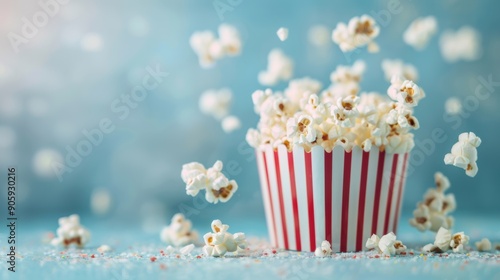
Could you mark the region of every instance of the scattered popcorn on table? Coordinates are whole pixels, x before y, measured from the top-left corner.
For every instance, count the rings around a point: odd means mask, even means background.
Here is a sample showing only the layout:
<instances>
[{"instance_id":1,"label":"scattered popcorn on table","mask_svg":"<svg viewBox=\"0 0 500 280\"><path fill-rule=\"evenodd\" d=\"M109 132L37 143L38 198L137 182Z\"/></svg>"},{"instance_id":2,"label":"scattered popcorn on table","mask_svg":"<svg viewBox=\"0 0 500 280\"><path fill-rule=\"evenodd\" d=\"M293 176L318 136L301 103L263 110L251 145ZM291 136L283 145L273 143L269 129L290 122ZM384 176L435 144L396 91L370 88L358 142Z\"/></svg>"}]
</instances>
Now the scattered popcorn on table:
<instances>
[{"instance_id":1,"label":"scattered popcorn on table","mask_svg":"<svg viewBox=\"0 0 500 280\"><path fill-rule=\"evenodd\" d=\"M240 54L242 46L238 30L233 26L226 24L221 24L218 29L219 38L216 38L215 34L211 31L203 31L192 34L190 38L190 45L193 50L198 56L200 66L204 68L209 68L214 66L216 61L226 56L234 56Z\"/></svg>"},{"instance_id":2,"label":"scattered popcorn on table","mask_svg":"<svg viewBox=\"0 0 500 280\"><path fill-rule=\"evenodd\" d=\"M442 253L451 250L456 253L465 253L465 245L467 245L469 241L469 237L462 232L457 232L459 233L452 234L451 230L441 227L438 231L435 238L434 244L429 244L423 247L421 251L428 253Z\"/></svg>"},{"instance_id":3,"label":"scattered popcorn on table","mask_svg":"<svg viewBox=\"0 0 500 280\"><path fill-rule=\"evenodd\" d=\"M226 202L231 198L238 188L236 181L232 180L228 180L222 172L223 164L221 161L217 161L213 166L207 169L200 163L194 162L183 165L182 169L181 176L186 185L186 193L192 196L196 196L200 190L205 190L205 197L207 201L211 203Z\"/></svg>"},{"instance_id":4,"label":"scattered popcorn on table","mask_svg":"<svg viewBox=\"0 0 500 280\"><path fill-rule=\"evenodd\" d=\"M282 27L278 29L277 34L278 38L282 41L285 41L288 37L288 29L283 27Z\"/></svg>"},{"instance_id":5,"label":"scattered popcorn on table","mask_svg":"<svg viewBox=\"0 0 500 280\"><path fill-rule=\"evenodd\" d=\"M214 220L211 225L213 233L212 231L204 235L205 246L202 248L203 252L206 256L219 257L224 256L228 252L236 252L239 250L246 248L246 239L244 233L235 233L234 235L228 232L229 226L224 224L219 220Z\"/></svg>"},{"instance_id":6,"label":"scattered popcorn on table","mask_svg":"<svg viewBox=\"0 0 500 280\"><path fill-rule=\"evenodd\" d=\"M327 45L330 41L330 36L331 32L329 28L323 25L315 25L310 28L308 32L308 41L313 45L319 47L323 47Z\"/></svg>"},{"instance_id":7,"label":"scattered popcorn on table","mask_svg":"<svg viewBox=\"0 0 500 280\"><path fill-rule=\"evenodd\" d=\"M240 128L241 127L241 123L239 119L235 116L227 116L222 120L221 124L223 129L226 133L230 133Z\"/></svg>"},{"instance_id":8,"label":"scattered popcorn on table","mask_svg":"<svg viewBox=\"0 0 500 280\"><path fill-rule=\"evenodd\" d=\"M434 177L436 188L432 188L428 189L424 196L424 200L418 203L417 206L413 213L414 217L409 221L412 226L423 232L423 231L430 230L436 232L442 227L449 230L453 225L453 218L447 215L454 211L456 208L456 201L453 194L449 194L445 195L444 193L450 186L449 179L440 172L436 172Z\"/></svg>"},{"instance_id":9,"label":"scattered popcorn on table","mask_svg":"<svg viewBox=\"0 0 500 280\"><path fill-rule=\"evenodd\" d=\"M384 59L381 64L381 66L384 72L385 78L390 82L393 76L399 76L407 80L416 81L418 80L418 72L416 68L411 64L405 64L402 60L394 59L395 60L388 59Z\"/></svg>"},{"instance_id":10,"label":"scattered popcorn on table","mask_svg":"<svg viewBox=\"0 0 500 280\"><path fill-rule=\"evenodd\" d=\"M180 249L179 250L180 254L185 255L189 255L195 247L195 245L194 244L190 244L185 246Z\"/></svg>"},{"instance_id":11,"label":"scattered popcorn on table","mask_svg":"<svg viewBox=\"0 0 500 280\"><path fill-rule=\"evenodd\" d=\"M203 92L199 99L199 107L202 112L208 115L210 115L219 120L227 116L232 100L232 92L226 88L215 90L211 89Z\"/></svg>"},{"instance_id":12,"label":"scattered popcorn on table","mask_svg":"<svg viewBox=\"0 0 500 280\"><path fill-rule=\"evenodd\" d=\"M108 252L112 251L111 250L111 247L108 245L101 245L101 246L97 248L97 251L102 254Z\"/></svg>"},{"instance_id":13,"label":"scattered popcorn on table","mask_svg":"<svg viewBox=\"0 0 500 280\"><path fill-rule=\"evenodd\" d=\"M406 30L403 35L404 42L418 50L421 50L427 46L428 42L433 35L437 32L437 22L434 16L427 16L429 17L418 18L412 22Z\"/></svg>"},{"instance_id":14,"label":"scattered popcorn on table","mask_svg":"<svg viewBox=\"0 0 500 280\"><path fill-rule=\"evenodd\" d=\"M492 245L489 239L485 238L484 238L480 241L475 243L475 245L478 251L483 252L487 252L492 250Z\"/></svg>"},{"instance_id":15,"label":"scattered popcorn on table","mask_svg":"<svg viewBox=\"0 0 500 280\"><path fill-rule=\"evenodd\" d=\"M461 168L465 170L466 175L473 177L478 173L478 167L476 162L478 158L477 151L477 147L479 147L481 143L481 139L472 132L466 133L466 132L459 135L459 141L452 146L451 153L445 154L444 160L445 164L449 165L453 165L457 167Z\"/></svg>"},{"instance_id":16,"label":"scattered popcorn on table","mask_svg":"<svg viewBox=\"0 0 500 280\"><path fill-rule=\"evenodd\" d=\"M322 241L321 246L316 248L314 253L316 257L324 257L331 256L332 254L332 250L330 242L325 240L326 241Z\"/></svg>"},{"instance_id":17,"label":"scattered popcorn on table","mask_svg":"<svg viewBox=\"0 0 500 280\"><path fill-rule=\"evenodd\" d=\"M405 252L407 248L400 240L396 240L396 235L392 232L391 232L379 238L375 233L366 241L365 247L370 250L375 249L380 253L385 256L390 256L398 254Z\"/></svg>"},{"instance_id":18,"label":"scattered popcorn on table","mask_svg":"<svg viewBox=\"0 0 500 280\"><path fill-rule=\"evenodd\" d=\"M448 30L442 33L439 43L442 56L447 61L451 63L456 62L460 60L469 61L477 60L481 54L480 33L470 26L464 26L459 29L455 31Z\"/></svg>"},{"instance_id":19,"label":"scattered popcorn on table","mask_svg":"<svg viewBox=\"0 0 500 280\"><path fill-rule=\"evenodd\" d=\"M63 217L59 219L59 227L57 230L57 237L52 240L51 244L55 246L60 245L67 247L74 243L77 247L81 248L89 241L90 237L90 232L85 228L80 225L80 220L78 215L75 214L68 217Z\"/></svg>"},{"instance_id":20,"label":"scattered popcorn on table","mask_svg":"<svg viewBox=\"0 0 500 280\"><path fill-rule=\"evenodd\" d=\"M338 23L332 34L332 40L337 44L343 52L348 52L360 47L367 45L369 52L378 52L378 45L373 41L378 35L380 30L379 27L373 18L367 15L363 15L360 17L355 17L350 20L348 24L342 22Z\"/></svg>"},{"instance_id":21,"label":"scattered popcorn on table","mask_svg":"<svg viewBox=\"0 0 500 280\"><path fill-rule=\"evenodd\" d=\"M461 100L455 97L450 97L452 98L448 98L445 103L445 112L450 115L457 115L461 113L462 109L462 105Z\"/></svg>"},{"instance_id":22,"label":"scattered popcorn on table","mask_svg":"<svg viewBox=\"0 0 500 280\"><path fill-rule=\"evenodd\" d=\"M469 237L462 232L458 232L460 233L455 233L452 237L451 241L450 242L450 247L452 248L453 252L460 253L464 253L464 246L468 244L469 240Z\"/></svg>"},{"instance_id":23,"label":"scattered popcorn on table","mask_svg":"<svg viewBox=\"0 0 500 280\"><path fill-rule=\"evenodd\" d=\"M369 250L378 248L378 246L380 239L376 234L372 234L372 235L366 242L365 247Z\"/></svg>"},{"instance_id":24,"label":"scattered popcorn on table","mask_svg":"<svg viewBox=\"0 0 500 280\"><path fill-rule=\"evenodd\" d=\"M288 57L279 49L272 49L268 56L268 62L266 70L262 71L258 74L258 80L261 85L272 86L276 84L280 81L287 81L292 77L293 73L293 64L292 60Z\"/></svg>"},{"instance_id":25,"label":"scattered popcorn on table","mask_svg":"<svg viewBox=\"0 0 500 280\"><path fill-rule=\"evenodd\" d=\"M163 242L170 244L176 247L184 246L188 244L198 242L198 233L192 229L192 225L191 221L185 218L183 214L177 213L172 217L170 225L163 228L160 234L160 237Z\"/></svg>"}]
</instances>

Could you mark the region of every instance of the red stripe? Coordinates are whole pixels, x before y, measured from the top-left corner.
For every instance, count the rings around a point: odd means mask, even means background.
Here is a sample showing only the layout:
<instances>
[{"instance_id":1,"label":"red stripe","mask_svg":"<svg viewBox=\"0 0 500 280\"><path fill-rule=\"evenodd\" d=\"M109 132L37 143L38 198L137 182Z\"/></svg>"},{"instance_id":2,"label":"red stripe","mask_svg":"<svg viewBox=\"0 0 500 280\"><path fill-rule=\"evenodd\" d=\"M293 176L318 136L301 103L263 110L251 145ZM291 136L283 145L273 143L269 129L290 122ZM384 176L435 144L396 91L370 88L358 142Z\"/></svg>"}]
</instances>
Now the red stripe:
<instances>
[{"instance_id":1,"label":"red stripe","mask_svg":"<svg viewBox=\"0 0 500 280\"><path fill-rule=\"evenodd\" d=\"M331 243L332 243L332 185L332 158L333 152L325 152L324 156L325 174L325 179L324 177L325 185L325 227L326 225L325 232L325 239Z\"/></svg>"},{"instance_id":2,"label":"red stripe","mask_svg":"<svg viewBox=\"0 0 500 280\"><path fill-rule=\"evenodd\" d=\"M286 249L289 249L288 242L288 238L285 213L285 208L284 204L282 187L281 176L279 161L278 152L276 149L274 152L275 165L277 182L278 190L280 211L282 226L283 235L284 241L284 245Z\"/></svg>"},{"instance_id":3,"label":"red stripe","mask_svg":"<svg viewBox=\"0 0 500 280\"><path fill-rule=\"evenodd\" d=\"M372 227L371 234L376 234L377 232L378 216L380 200L381 191L382 183L382 179L384 166L385 156L385 151L379 152L376 183L375 190L374 204L374 208L372 218Z\"/></svg>"},{"instance_id":4,"label":"red stripe","mask_svg":"<svg viewBox=\"0 0 500 280\"><path fill-rule=\"evenodd\" d=\"M276 228L274 212L271 193L271 188L269 178L269 174L266 156L266 154L267 153L263 152L264 165L266 174L266 178L268 194L270 205L272 221L273 231L274 238L275 244L272 245L276 247L278 246L278 242Z\"/></svg>"},{"instance_id":5,"label":"red stripe","mask_svg":"<svg viewBox=\"0 0 500 280\"><path fill-rule=\"evenodd\" d=\"M299 222L298 203L297 199L296 186L294 170L293 152L288 152L288 165L290 173L290 185L291 189L292 203L294 219L294 224L296 244L296 250L300 251L301 249L300 223Z\"/></svg>"},{"instance_id":6,"label":"red stripe","mask_svg":"<svg viewBox=\"0 0 500 280\"><path fill-rule=\"evenodd\" d=\"M352 152L345 152L344 161L343 187L342 194L342 207L341 226L340 249L341 252L347 252L348 224L349 197L350 187L351 163L352 156Z\"/></svg>"},{"instance_id":7,"label":"red stripe","mask_svg":"<svg viewBox=\"0 0 500 280\"><path fill-rule=\"evenodd\" d=\"M313 189L312 167L311 158L311 153L304 151L305 161L306 177L306 181L308 201L308 211L309 227L310 247L310 251L314 251L316 246L315 233L315 225L314 212Z\"/></svg>"},{"instance_id":8,"label":"red stripe","mask_svg":"<svg viewBox=\"0 0 500 280\"><path fill-rule=\"evenodd\" d=\"M406 153L404 157L403 167L402 171L401 176L399 187L399 191L397 203L396 208L395 220L394 225L393 232L396 233L400 214L400 205L402 197L403 188L405 177L406 167L408 155L408 153Z\"/></svg>"},{"instance_id":9,"label":"red stripe","mask_svg":"<svg viewBox=\"0 0 500 280\"><path fill-rule=\"evenodd\" d=\"M392 200L394 189L394 185L396 176L396 172L398 163L398 154L394 154L393 157L391 174L390 175L390 181L388 197L386 207L385 219L384 224L384 234L387 234L389 225L390 215L392 204Z\"/></svg>"},{"instance_id":10,"label":"red stripe","mask_svg":"<svg viewBox=\"0 0 500 280\"><path fill-rule=\"evenodd\" d=\"M367 181L369 161L369 157L370 153L363 151L362 160L361 178L360 183L360 189L358 207L358 218L356 238L356 251L361 251L363 247L363 237L364 215L365 207L366 193Z\"/></svg>"}]
</instances>

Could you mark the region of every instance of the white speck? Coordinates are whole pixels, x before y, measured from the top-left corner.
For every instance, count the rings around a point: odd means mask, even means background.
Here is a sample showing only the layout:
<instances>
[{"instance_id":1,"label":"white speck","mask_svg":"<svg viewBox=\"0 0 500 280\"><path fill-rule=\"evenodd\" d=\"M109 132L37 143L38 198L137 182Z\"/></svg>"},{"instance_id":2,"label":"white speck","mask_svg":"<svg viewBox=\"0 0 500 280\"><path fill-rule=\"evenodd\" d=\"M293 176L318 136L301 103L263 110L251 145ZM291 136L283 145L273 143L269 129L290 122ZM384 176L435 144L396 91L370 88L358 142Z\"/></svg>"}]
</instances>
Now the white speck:
<instances>
[{"instance_id":1,"label":"white speck","mask_svg":"<svg viewBox=\"0 0 500 280\"><path fill-rule=\"evenodd\" d=\"M53 165L56 163L60 164L64 164L64 160L62 155L58 151L51 149L42 149L37 151L33 158L33 168L36 174L40 176L47 177L52 177L56 174Z\"/></svg>"},{"instance_id":2,"label":"white speck","mask_svg":"<svg viewBox=\"0 0 500 280\"><path fill-rule=\"evenodd\" d=\"M226 133L230 133L240 128L241 127L241 123L239 119L235 116L228 116L224 118L221 123L223 129Z\"/></svg>"},{"instance_id":3,"label":"white speck","mask_svg":"<svg viewBox=\"0 0 500 280\"><path fill-rule=\"evenodd\" d=\"M100 35L96 33L89 33L85 35L84 36L81 41L81 46L84 51L93 52L100 51L102 48L103 43Z\"/></svg>"},{"instance_id":4,"label":"white speck","mask_svg":"<svg viewBox=\"0 0 500 280\"><path fill-rule=\"evenodd\" d=\"M308 39L311 44L316 46L319 47L323 47L327 45L330 41L331 35L331 30L327 27L323 25L316 25L312 27L311 27L308 32Z\"/></svg>"},{"instance_id":5,"label":"white speck","mask_svg":"<svg viewBox=\"0 0 500 280\"><path fill-rule=\"evenodd\" d=\"M93 213L98 215L102 215L106 214L109 210L111 203L111 196L107 189L97 189L95 190L94 190L91 196L91 209Z\"/></svg>"},{"instance_id":6,"label":"white speck","mask_svg":"<svg viewBox=\"0 0 500 280\"><path fill-rule=\"evenodd\" d=\"M282 41L285 41L288 37L288 29L283 27L282 27L278 29L277 34L278 38Z\"/></svg>"},{"instance_id":7,"label":"white speck","mask_svg":"<svg viewBox=\"0 0 500 280\"><path fill-rule=\"evenodd\" d=\"M461 113L462 109L462 105L460 99L459 99L455 97L450 97L452 98L448 98L445 103L445 110L447 114L452 115L456 115Z\"/></svg>"}]
</instances>

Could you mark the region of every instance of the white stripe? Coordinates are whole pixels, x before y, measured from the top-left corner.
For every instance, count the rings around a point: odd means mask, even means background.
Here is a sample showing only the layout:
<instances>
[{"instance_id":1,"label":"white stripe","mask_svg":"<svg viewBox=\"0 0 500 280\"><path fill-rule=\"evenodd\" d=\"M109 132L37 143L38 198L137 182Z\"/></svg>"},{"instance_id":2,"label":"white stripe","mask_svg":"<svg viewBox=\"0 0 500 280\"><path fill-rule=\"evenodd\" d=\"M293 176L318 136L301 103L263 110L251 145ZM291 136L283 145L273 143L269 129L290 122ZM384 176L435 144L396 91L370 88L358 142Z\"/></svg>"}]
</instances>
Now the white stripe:
<instances>
[{"instance_id":1,"label":"white stripe","mask_svg":"<svg viewBox=\"0 0 500 280\"><path fill-rule=\"evenodd\" d=\"M316 246L319 247L322 241L326 240L325 231L325 202L324 179L325 174L324 155L324 148L320 146L316 146L312 148L311 154L313 185L314 214L315 222L315 236Z\"/></svg>"},{"instance_id":2,"label":"white stripe","mask_svg":"<svg viewBox=\"0 0 500 280\"><path fill-rule=\"evenodd\" d=\"M392 199L391 210L389 218L389 231L393 231L393 227L394 227L397 203L398 198L399 194L399 187L401 179L401 172L403 165L404 154L399 154L398 157L397 167L394 181L394 190Z\"/></svg>"},{"instance_id":3,"label":"white stripe","mask_svg":"<svg viewBox=\"0 0 500 280\"><path fill-rule=\"evenodd\" d=\"M259 175L264 206L267 226L272 246L276 246L277 245L276 241L274 237L273 224L273 220L271 212L270 202L268 192L268 188L266 178L266 170L264 164L264 158L261 150L256 150L257 152L258 169Z\"/></svg>"},{"instance_id":4,"label":"white stripe","mask_svg":"<svg viewBox=\"0 0 500 280\"><path fill-rule=\"evenodd\" d=\"M296 182L298 208L300 228L301 242L302 251L311 251L316 248L310 248L308 211L307 192L305 174L305 165L304 152L303 148L295 146L293 150L294 165Z\"/></svg>"},{"instance_id":5,"label":"white stripe","mask_svg":"<svg viewBox=\"0 0 500 280\"><path fill-rule=\"evenodd\" d=\"M359 202L360 182L361 170L362 152L359 147L354 147L351 153L352 153L350 184L349 203L348 231L347 247L347 251L356 251L356 244L358 213Z\"/></svg>"},{"instance_id":6,"label":"white stripe","mask_svg":"<svg viewBox=\"0 0 500 280\"><path fill-rule=\"evenodd\" d=\"M363 241L367 240L373 233L371 232L374 203L375 192L376 184L376 179L378 167L379 149L375 147L371 149L369 157L369 161L367 179L366 194L364 215L363 234Z\"/></svg>"},{"instance_id":7,"label":"white stripe","mask_svg":"<svg viewBox=\"0 0 500 280\"><path fill-rule=\"evenodd\" d=\"M377 235L381 236L385 234L384 231L385 216L386 214L388 195L388 191L390 183L391 171L392 166L393 154L386 153L385 155L384 168L382 178L382 186L381 191L380 202L377 231Z\"/></svg>"},{"instance_id":8,"label":"white stripe","mask_svg":"<svg viewBox=\"0 0 500 280\"><path fill-rule=\"evenodd\" d=\"M277 243L279 248L284 248L284 242L282 226L281 221L280 209L280 205L278 196L278 192L276 172L274 157L274 152L271 146L266 149L266 156L269 172L269 177L271 188L271 196L273 205L273 209L275 220L277 235L278 242Z\"/></svg>"},{"instance_id":9,"label":"white stripe","mask_svg":"<svg viewBox=\"0 0 500 280\"><path fill-rule=\"evenodd\" d=\"M278 152L281 174L282 188L284 207L286 222L287 233L288 241L288 245L290 250L297 250L295 240L296 240L294 228L294 223L293 208L291 190L290 176L290 172L288 164L288 151L284 145L278 145Z\"/></svg>"},{"instance_id":10,"label":"white stripe","mask_svg":"<svg viewBox=\"0 0 500 280\"><path fill-rule=\"evenodd\" d=\"M401 216L401 214L403 206L404 197L406 181L407 171L409 167L409 162L407 162L406 163L405 170L402 170L403 173L404 171L404 176L402 176L401 180L403 180L402 190L401 194L401 198L399 211L397 214L396 219L399 219ZM409 154L408 156L408 161L409 161ZM404 156L403 158L403 164L404 162ZM397 227L396 230L397 232ZM405 153L404 155L406 155ZM399 226L399 223L398 224Z\"/></svg>"},{"instance_id":11,"label":"white stripe","mask_svg":"<svg viewBox=\"0 0 500 280\"><path fill-rule=\"evenodd\" d=\"M333 156L333 163L332 167L333 171L332 176L332 182L333 186L332 195L332 248L334 252L339 252L340 250L341 217L342 211L342 192L343 182L344 150L341 146L337 146L332 150Z\"/></svg>"}]
</instances>

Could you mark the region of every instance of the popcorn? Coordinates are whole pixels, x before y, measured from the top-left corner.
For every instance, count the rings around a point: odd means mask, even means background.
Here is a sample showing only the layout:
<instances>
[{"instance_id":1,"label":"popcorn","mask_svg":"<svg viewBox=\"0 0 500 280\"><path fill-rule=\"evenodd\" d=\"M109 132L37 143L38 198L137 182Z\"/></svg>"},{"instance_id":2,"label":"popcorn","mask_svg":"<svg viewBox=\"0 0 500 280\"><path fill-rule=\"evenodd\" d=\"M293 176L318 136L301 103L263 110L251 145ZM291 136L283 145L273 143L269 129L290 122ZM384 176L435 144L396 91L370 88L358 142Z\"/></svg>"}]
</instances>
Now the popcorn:
<instances>
[{"instance_id":1,"label":"popcorn","mask_svg":"<svg viewBox=\"0 0 500 280\"><path fill-rule=\"evenodd\" d=\"M344 98L338 98L336 106L332 106L331 113L335 118L335 122L342 127L351 127L355 124L355 119L358 115L358 111L357 111L356 107L359 102L359 97L350 95Z\"/></svg>"},{"instance_id":2,"label":"popcorn","mask_svg":"<svg viewBox=\"0 0 500 280\"><path fill-rule=\"evenodd\" d=\"M385 256L389 256L402 253L402 252L406 251L407 247L399 240L396 240L396 236L392 231L380 238L374 234L368 239L365 245L367 249L377 249L379 253Z\"/></svg>"},{"instance_id":3,"label":"popcorn","mask_svg":"<svg viewBox=\"0 0 500 280\"><path fill-rule=\"evenodd\" d=\"M391 85L388 90L388 94L390 98L408 107L412 107L417 106L420 100L426 96L421 89L413 81L407 80L402 80L402 78L398 76L393 76L391 80Z\"/></svg>"},{"instance_id":4,"label":"popcorn","mask_svg":"<svg viewBox=\"0 0 500 280\"><path fill-rule=\"evenodd\" d=\"M317 136L316 131L313 125L314 124L313 119L311 116L304 113L296 115L298 116L291 118L287 121L287 137L291 137L294 143L303 144L301 145L307 146L311 145L315 141Z\"/></svg>"},{"instance_id":5,"label":"popcorn","mask_svg":"<svg viewBox=\"0 0 500 280\"><path fill-rule=\"evenodd\" d=\"M99 247L98 246L97 251L102 254L108 252L112 251L111 250L111 247L107 245L103 245Z\"/></svg>"},{"instance_id":6,"label":"popcorn","mask_svg":"<svg viewBox=\"0 0 500 280\"><path fill-rule=\"evenodd\" d=\"M223 256L228 252L236 252L246 248L246 239L244 233L240 233L232 234L227 232L229 226L224 224L219 220L214 220L211 225L213 232L206 233L204 236L205 245L202 250L205 255L208 256L219 257Z\"/></svg>"},{"instance_id":7,"label":"popcorn","mask_svg":"<svg viewBox=\"0 0 500 280\"><path fill-rule=\"evenodd\" d=\"M365 247L369 250L378 248L378 246L380 239L376 234L372 234L372 235L366 242Z\"/></svg>"},{"instance_id":8,"label":"popcorn","mask_svg":"<svg viewBox=\"0 0 500 280\"><path fill-rule=\"evenodd\" d=\"M283 27L282 27L278 29L277 34L278 38L282 41L285 41L288 37L288 29Z\"/></svg>"},{"instance_id":9,"label":"popcorn","mask_svg":"<svg viewBox=\"0 0 500 280\"><path fill-rule=\"evenodd\" d=\"M267 69L259 73L258 78L259 83L266 86L272 86L276 84L281 80L284 81L288 80L292 77L293 71L293 64L292 60L288 57L279 49L272 49L268 56L268 62Z\"/></svg>"},{"instance_id":10,"label":"popcorn","mask_svg":"<svg viewBox=\"0 0 500 280\"><path fill-rule=\"evenodd\" d=\"M461 113L462 109L462 105L460 99L459 99L455 97L450 97L452 98L448 98L445 103L445 112L450 115L457 115Z\"/></svg>"},{"instance_id":11,"label":"popcorn","mask_svg":"<svg viewBox=\"0 0 500 280\"><path fill-rule=\"evenodd\" d=\"M480 33L473 28L469 26L462 26L459 30L455 31L448 30L443 32L441 36L439 41L441 53L445 60L451 63L456 62L460 60L470 61L477 60L480 56L481 52Z\"/></svg>"},{"instance_id":12,"label":"popcorn","mask_svg":"<svg viewBox=\"0 0 500 280\"><path fill-rule=\"evenodd\" d=\"M241 127L241 123L239 119L235 116L228 116L224 118L221 123L223 129L226 133L230 133L240 128Z\"/></svg>"},{"instance_id":13,"label":"popcorn","mask_svg":"<svg viewBox=\"0 0 500 280\"><path fill-rule=\"evenodd\" d=\"M313 45L319 47L323 47L327 45L330 40L330 31L326 26L320 25L316 25L312 27L311 27L308 32L308 41Z\"/></svg>"},{"instance_id":14,"label":"popcorn","mask_svg":"<svg viewBox=\"0 0 500 280\"><path fill-rule=\"evenodd\" d=\"M463 133L459 135L459 141L452 146L451 153L445 154L444 160L445 164L449 165L453 165L457 167L461 168L465 170L466 175L473 177L478 173L478 167L476 162L478 158L477 153L477 147L479 147L481 143L481 139L472 132L468 133Z\"/></svg>"},{"instance_id":15,"label":"popcorn","mask_svg":"<svg viewBox=\"0 0 500 280\"><path fill-rule=\"evenodd\" d=\"M418 72L416 68L411 64L407 64L402 61L397 59L393 60L387 59L383 59L381 66L384 72L385 77L389 82L393 76L400 76L406 80L417 81L418 79Z\"/></svg>"},{"instance_id":16,"label":"popcorn","mask_svg":"<svg viewBox=\"0 0 500 280\"><path fill-rule=\"evenodd\" d=\"M452 237L450 243L450 247L452 248L453 252L460 253L464 253L464 246L468 244L469 240L469 237L462 232L458 232L460 233L455 233Z\"/></svg>"},{"instance_id":17,"label":"popcorn","mask_svg":"<svg viewBox=\"0 0 500 280\"><path fill-rule=\"evenodd\" d=\"M475 245L478 251L483 252L491 251L492 249L492 245L489 239L485 238L484 238L480 241L475 243Z\"/></svg>"},{"instance_id":18,"label":"popcorn","mask_svg":"<svg viewBox=\"0 0 500 280\"><path fill-rule=\"evenodd\" d=\"M192 225L191 221L185 218L183 214L179 213L173 216L171 220L171 225L164 227L160 234L161 240L166 243L178 247L186 245L190 243L197 242L198 238L198 233L192 229Z\"/></svg>"},{"instance_id":19,"label":"popcorn","mask_svg":"<svg viewBox=\"0 0 500 280\"><path fill-rule=\"evenodd\" d=\"M78 215L74 214L68 217L63 217L59 219L59 227L57 230L57 236L50 243L55 246L60 245L67 247L72 244L76 244L80 249L89 241L90 237L90 232L85 228L80 225L80 219Z\"/></svg>"},{"instance_id":20,"label":"popcorn","mask_svg":"<svg viewBox=\"0 0 500 280\"><path fill-rule=\"evenodd\" d=\"M436 235L434 244L441 252L445 252L449 250L450 248L450 243L452 240L452 235L450 230L445 228L441 227L438 231Z\"/></svg>"},{"instance_id":21,"label":"popcorn","mask_svg":"<svg viewBox=\"0 0 500 280\"><path fill-rule=\"evenodd\" d=\"M200 190L205 190L205 198L209 203L227 202L239 188L235 180L228 180L222 172L223 165L221 161L217 161L213 167L206 169L200 163L194 162L183 165L181 176L186 185L186 193L192 196L196 196Z\"/></svg>"},{"instance_id":22,"label":"popcorn","mask_svg":"<svg viewBox=\"0 0 500 280\"><path fill-rule=\"evenodd\" d=\"M323 242L322 240L321 246L316 248L314 253L316 257L324 257L331 256L332 252L332 250L331 245L329 241L324 240Z\"/></svg>"},{"instance_id":23,"label":"popcorn","mask_svg":"<svg viewBox=\"0 0 500 280\"><path fill-rule=\"evenodd\" d=\"M225 56L234 56L240 54L242 46L238 30L232 26L227 24L223 24L218 27L219 38L217 39L214 33L210 31L195 32L190 38L190 45L193 50L198 56L200 66L204 68L209 68L215 65L216 60L223 58Z\"/></svg>"},{"instance_id":24,"label":"popcorn","mask_svg":"<svg viewBox=\"0 0 500 280\"><path fill-rule=\"evenodd\" d=\"M224 88L219 90L208 90L202 93L199 99L199 107L202 112L208 115L210 115L219 120L227 116L232 100L232 93L228 88Z\"/></svg>"},{"instance_id":25,"label":"popcorn","mask_svg":"<svg viewBox=\"0 0 500 280\"><path fill-rule=\"evenodd\" d=\"M421 231L430 230L436 232L442 227L448 229L452 227L454 222L452 217L447 215L453 212L456 208L456 201L453 194L449 194L445 195L444 192L450 187L450 183L447 177L440 172L436 172L434 178L436 189L428 189L424 196L424 201L417 203L417 209L413 211L414 218L410 219L409 224Z\"/></svg>"},{"instance_id":26,"label":"popcorn","mask_svg":"<svg viewBox=\"0 0 500 280\"><path fill-rule=\"evenodd\" d=\"M431 243L429 244L428 244L424 246L423 245L422 252L427 253L435 252L439 252L440 250L437 246Z\"/></svg>"},{"instance_id":27,"label":"popcorn","mask_svg":"<svg viewBox=\"0 0 500 280\"><path fill-rule=\"evenodd\" d=\"M421 50L427 46L428 42L433 35L437 32L437 22L434 16L429 16L422 18L418 18L412 22L406 30L403 35L404 42L418 50Z\"/></svg>"},{"instance_id":28,"label":"popcorn","mask_svg":"<svg viewBox=\"0 0 500 280\"><path fill-rule=\"evenodd\" d=\"M195 247L195 245L194 244L191 244L187 245L183 247L179 250L180 254L185 255L189 255Z\"/></svg>"},{"instance_id":29,"label":"popcorn","mask_svg":"<svg viewBox=\"0 0 500 280\"><path fill-rule=\"evenodd\" d=\"M373 18L367 15L363 15L360 17L355 17L351 19L347 25L344 22L338 23L332 34L332 39L335 43L339 45L340 49L344 52L351 51L358 47L368 45L368 51L372 52L376 52L378 50L378 46L376 44L373 40L378 36L380 30L378 26Z\"/></svg>"}]
</instances>

